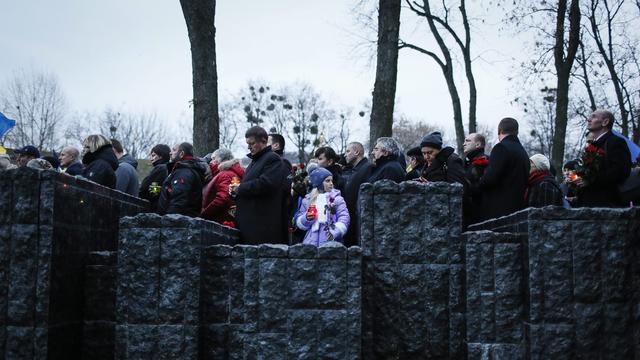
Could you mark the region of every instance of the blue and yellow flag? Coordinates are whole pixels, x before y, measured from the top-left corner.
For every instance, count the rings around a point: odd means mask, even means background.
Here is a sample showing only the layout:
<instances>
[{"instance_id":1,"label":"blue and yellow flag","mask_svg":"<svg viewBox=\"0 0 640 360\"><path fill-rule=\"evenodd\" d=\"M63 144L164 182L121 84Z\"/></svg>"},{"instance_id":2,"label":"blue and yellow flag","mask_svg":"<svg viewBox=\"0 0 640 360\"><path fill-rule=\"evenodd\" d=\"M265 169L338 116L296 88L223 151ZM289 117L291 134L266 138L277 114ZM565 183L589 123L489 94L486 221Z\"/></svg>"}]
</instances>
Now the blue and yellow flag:
<instances>
[{"instance_id":1,"label":"blue and yellow flag","mask_svg":"<svg viewBox=\"0 0 640 360\"><path fill-rule=\"evenodd\" d=\"M12 128L16 125L16 121L11 119L7 118L4 114L0 113L0 138L1 138Z\"/></svg>"}]
</instances>

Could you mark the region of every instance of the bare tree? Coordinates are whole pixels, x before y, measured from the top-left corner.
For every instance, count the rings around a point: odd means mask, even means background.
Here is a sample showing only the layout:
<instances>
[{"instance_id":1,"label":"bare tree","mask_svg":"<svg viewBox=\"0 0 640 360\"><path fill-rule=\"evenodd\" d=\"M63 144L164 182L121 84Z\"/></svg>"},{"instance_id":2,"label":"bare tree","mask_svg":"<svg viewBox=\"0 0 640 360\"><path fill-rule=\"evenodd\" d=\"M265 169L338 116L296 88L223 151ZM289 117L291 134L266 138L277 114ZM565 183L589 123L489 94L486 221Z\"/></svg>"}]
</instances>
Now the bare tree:
<instances>
[{"instance_id":1,"label":"bare tree","mask_svg":"<svg viewBox=\"0 0 640 360\"><path fill-rule=\"evenodd\" d=\"M50 150L56 147L58 140L58 134L63 123L67 107L66 99L56 77L50 73L22 70L15 73L3 90L0 96L0 106L3 112L9 117L16 120L16 127L5 136L7 143L15 147L20 147L29 144L33 145L42 150Z\"/></svg>"},{"instance_id":2,"label":"bare tree","mask_svg":"<svg viewBox=\"0 0 640 360\"><path fill-rule=\"evenodd\" d=\"M215 14L216 0L180 0L187 27L192 53L193 87L193 98L194 118L193 145L197 154L204 154L210 149L217 149L219 145L219 126L217 77L217 67L215 43Z\"/></svg>"},{"instance_id":3,"label":"bare tree","mask_svg":"<svg viewBox=\"0 0 640 360\"><path fill-rule=\"evenodd\" d=\"M378 17L378 36L376 78L374 86L372 108L370 120L370 132L369 137L370 143L374 143L377 138L385 136L391 136L392 130L397 77L398 47L400 22L401 0L379 0Z\"/></svg>"},{"instance_id":4,"label":"bare tree","mask_svg":"<svg viewBox=\"0 0 640 360\"><path fill-rule=\"evenodd\" d=\"M406 0L407 5L417 15L424 18L427 22L431 33L436 41L441 54L440 56L434 52L404 40L400 40L400 48L408 48L429 56L439 65L444 76L452 102L458 152L462 152L462 147L465 136L460 95L458 91L454 76L454 68L452 52L445 36L450 36L460 49L464 60L465 72L469 88L469 132L475 132L477 124L476 116L477 100L477 92L472 69L471 47L471 35L465 0L459 2L458 8L463 27L463 36L459 35L452 25L451 12L452 5L442 0L443 16L438 16L431 10L431 0L422 0L420 5L418 1Z\"/></svg>"},{"instance_id":5,"label":"bare tree","mask_svg":"<svg viewBox=\"0 0 640 360\"><path fill-rule=\"evenodd\" d=\"M145 156L148 151L155 145L161 143L167 143L168 138L164 130L164 126L159 122L155 113L125 113L111 109L107 109L98 119L97 127L100 133L118 139L122 144L126 151L134 158L139 158Z\"/></svg>"},{"instance_id":6,"label":"bare tree","mask_svg":"<svg viewBox=\"0 0 640 360\"><path fill-rule=\"evenodd\" d=\"M436 130L437 126L421 121L413 121L405 116L401 116L398 120L394 122L393 133L393 138L400 144L403 149L408 150L413 147L419 146L421 141L424 136Z\"/></svg>"},{"instance_id":7,"label":"bare tree","mask_svg":"<svg viewBox=\"0 0 640 360\"><path fill-rule=\"evenodd\" d=\"M238 135L240 129L241 119L244 114L239 111L238 110L236 105L230 102L223 102L220 106L220 146L231 150L235 145Z\"/></svg>"}]
</instances>

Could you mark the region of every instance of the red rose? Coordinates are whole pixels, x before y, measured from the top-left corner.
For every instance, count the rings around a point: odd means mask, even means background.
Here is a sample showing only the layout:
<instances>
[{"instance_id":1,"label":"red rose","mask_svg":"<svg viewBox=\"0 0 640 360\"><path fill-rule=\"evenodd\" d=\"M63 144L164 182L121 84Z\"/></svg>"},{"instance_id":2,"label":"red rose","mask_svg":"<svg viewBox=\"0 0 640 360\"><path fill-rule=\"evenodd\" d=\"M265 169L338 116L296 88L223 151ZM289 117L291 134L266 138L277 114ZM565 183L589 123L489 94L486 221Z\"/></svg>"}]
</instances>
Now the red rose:
<instances>
[{"instance_id":1,"label":"red rose","mask_svg":"<svg viewBox=\"0 0 640 360\"><path fill-rule=\"evenodd\" d=\"M227 221L229 220L225 221L224 221L222 225L233 228L235 228L235 223L232 221Z\"/></svg>"},{"instance_id":2,"label":"red rose","mask_svg":"<svg viewBox=\"0 0 640 360\"><path fill-rule=\"evenodd\" d=\"M299 167L300 165L300 169L304 169L305 168L305 164L304 163L300 163Z\"/></svg>"},{"instance_id":3,"label":"red rose","mask_svg":"<svg viewBox=\"0 0 640 360\"><path fill-rule=\"evenodd\" d=\"M585 152L592 153L596 153L598 150L598 148L594 145L590 143L586 146L585 151Z\"/></svg>"},{"instance_id":4,"label":"red rose","mask_svg":"<svg viewBox=\"0 0 640 360\"><path fill-rule=\"evenodd\" d=\"M477 157L472 160L472 165L485 167L483 166L488 166L489 162L488 158L485 156L481 156Z\"/></svg>"}]
</instances>

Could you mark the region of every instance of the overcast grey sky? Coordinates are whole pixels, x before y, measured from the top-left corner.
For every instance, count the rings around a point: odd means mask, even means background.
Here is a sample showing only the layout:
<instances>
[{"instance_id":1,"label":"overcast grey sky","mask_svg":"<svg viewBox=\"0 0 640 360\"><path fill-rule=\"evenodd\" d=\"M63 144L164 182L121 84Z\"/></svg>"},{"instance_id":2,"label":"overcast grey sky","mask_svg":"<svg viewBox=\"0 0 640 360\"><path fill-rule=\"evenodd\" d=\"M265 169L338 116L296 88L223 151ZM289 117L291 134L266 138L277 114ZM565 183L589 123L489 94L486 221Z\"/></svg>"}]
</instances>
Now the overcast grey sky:
<instances>
[{"instance_id":1,"label":"overcast grey sky","mask_svg":"<svg viewBox=\"0 0 640 360\"><path fill-rule=\"evenodd\" d=\"M101 111L108 106L132 111L155 112L165 121L186 120L192 117L188 102L192 95L190 51L186 28L178 0L113 0L107 1L57 0L5 1L1 7L3 18L2 55L0 59L0 80L4 81L21 68L45 70L56 74L69 101L70 108L75 111ZM374 66L367 67L361 52L353 51L358 41L353 34L362 30L354 24L352 9L355 0L252 0L244 1L218 0L216 17L219 90L222 97L236 92L250 80L259 78L279 85L298 80L308 82L334 103L357 108L370 99L375 73ZM452 111L445 83L439 69L425 56L404 50L400 53L396 110L414 119L422 119L441 126L452 134ZM501 38L496 26L486 22L475 37L474 52L490 62L479 60L474 63L479 92L478 119L493 127L502 116L519 116L519 109L509 106L511 96L506 78L511 68L508 57L513 40ZM401 32L406 36L420 36L420 29L405 21ZM360 120L358 136L364 137L368 120Z\"/></svg>"}]
</instances>

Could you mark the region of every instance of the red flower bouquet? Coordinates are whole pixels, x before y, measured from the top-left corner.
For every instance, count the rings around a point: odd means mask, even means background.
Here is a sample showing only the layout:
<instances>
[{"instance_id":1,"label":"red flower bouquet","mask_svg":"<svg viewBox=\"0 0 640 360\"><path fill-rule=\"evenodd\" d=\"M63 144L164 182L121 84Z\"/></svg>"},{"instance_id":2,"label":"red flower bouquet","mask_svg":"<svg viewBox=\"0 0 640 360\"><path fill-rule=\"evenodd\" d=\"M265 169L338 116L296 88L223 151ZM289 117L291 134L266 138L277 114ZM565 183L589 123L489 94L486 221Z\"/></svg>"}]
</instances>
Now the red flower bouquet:
<instances>
[{"instance_id":1,"label":"red flower bouquet","mask_svg":"<svg viewBox=\"0 0 640 360\"><path fill-rule=\"evenodd\" d=\"M489 162L489 160L486 155L482 155L472 159L471 164L475 166L485 167L488 166Z\"/></svg>"},{"instance_id":2,"label":"red flower bouquet","mask_svg":"<svg viewBox=\"0 0 640 360\"><path fill-rule=\"evenodd\" d=\"M580 164L576 167L576 174L591 184L595 180L602 165L602 160L605 154L605 150L598 147L591 143L589 143L585 148L580 160Z\"/></svg>"}]
</instances>

